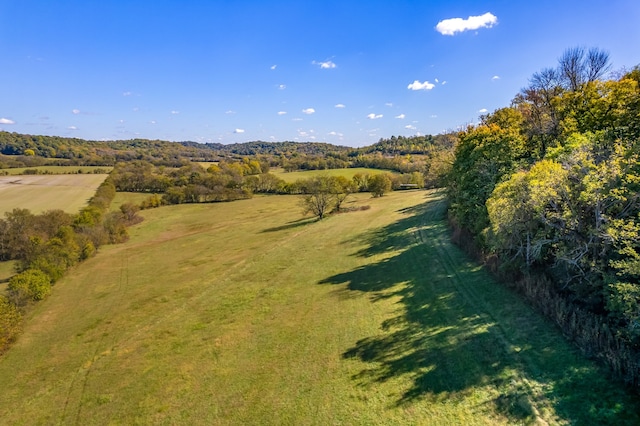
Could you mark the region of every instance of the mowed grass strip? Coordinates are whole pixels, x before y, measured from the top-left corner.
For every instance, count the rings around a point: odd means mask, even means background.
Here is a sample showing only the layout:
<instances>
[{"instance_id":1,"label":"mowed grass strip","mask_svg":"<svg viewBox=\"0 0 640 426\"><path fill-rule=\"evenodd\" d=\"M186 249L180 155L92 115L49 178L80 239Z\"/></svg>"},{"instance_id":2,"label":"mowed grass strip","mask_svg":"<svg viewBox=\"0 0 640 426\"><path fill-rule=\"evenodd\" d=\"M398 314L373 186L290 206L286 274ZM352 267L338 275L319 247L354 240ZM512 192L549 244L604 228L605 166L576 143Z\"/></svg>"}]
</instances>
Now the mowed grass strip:
<instances>
[{"instance_id":1,"label":"mowed grass strip","mask_svg":"<svg viewBox=\"0 0 640 426\"><path fill-rule=\"evenodd\" d=\"M297 180L309 179L318 176L343 176L350 180L357 174L367 174L372 175L384 173L397 173L393 171L368 168L351 168L335 169L317 170L299 171L287 172L281 168L274 168L269 171L286 182L294 182Z\"/></svg>"},{"instance_id":2,"label":"mowed grass strip","mask_svg":"<svg viewBox=\"0 0 640 426\"><path fill-rule=\"evenodd\" d=\"M99 185L107 178L106 174L71 174L69 175L34 175L12 176L0 176L0 215L17 208L28 209L35 214L54 209L60 209L70 213L77 213L88 201L94 194Z\"/></svg>"},{"instance_id":3,"label":"mowed grass strip","mask_svg":"<svg viewBox=\"0 0 640 426\"><path fill-rule=\"evenodd\" d=\"M596 367L579 357L554 329L450 245L443 217L444 202L438 193L413 191L390 194L375 200L362 193L353 198L353 205L371 205L369 210L336 215L319 222L300 217L297 196L268 196L228 203L173 206L144 211L145 222L132 228L130 242L104 248L57 284L51 297L34 309L17 344L0 359L0 412L5 424L446 424L580 423L585 424L622 424L637 421L637 404L617 386L607 381Z\"/></svg>"}]
</instances>

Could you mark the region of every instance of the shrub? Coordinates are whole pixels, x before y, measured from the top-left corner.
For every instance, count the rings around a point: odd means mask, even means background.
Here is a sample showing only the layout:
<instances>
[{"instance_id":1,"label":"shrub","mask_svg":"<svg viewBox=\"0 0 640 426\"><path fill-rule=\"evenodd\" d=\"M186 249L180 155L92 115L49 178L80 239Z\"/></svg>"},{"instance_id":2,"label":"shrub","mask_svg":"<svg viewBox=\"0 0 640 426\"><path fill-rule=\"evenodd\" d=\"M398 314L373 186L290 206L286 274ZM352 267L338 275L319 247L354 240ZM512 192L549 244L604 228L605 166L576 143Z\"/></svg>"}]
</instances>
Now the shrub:
<instances>
[{"instance_id":1,"label":"shrub","mask_svg":"<svg viewBox=\"0 0 640 426\"><path fill-rule=\"evenodd\" d=\"M28 269L12 277L9 282L8 288L10 293L14 298L18 304L23 304L28 301L35 301L42 300L51 293L51 280L49 276L40 270L36 269Z\"/></svg>"},{"instance_id":2,"label":"shrub","mask_svg":"<svg viewBox=\"0 0 640 426\"><path fill-rule=\"evenodd\" d=\"M0 295L0 353L14 340L20 329L21 317L19 310L7 297Z\"/></svg>"}]
</instances>

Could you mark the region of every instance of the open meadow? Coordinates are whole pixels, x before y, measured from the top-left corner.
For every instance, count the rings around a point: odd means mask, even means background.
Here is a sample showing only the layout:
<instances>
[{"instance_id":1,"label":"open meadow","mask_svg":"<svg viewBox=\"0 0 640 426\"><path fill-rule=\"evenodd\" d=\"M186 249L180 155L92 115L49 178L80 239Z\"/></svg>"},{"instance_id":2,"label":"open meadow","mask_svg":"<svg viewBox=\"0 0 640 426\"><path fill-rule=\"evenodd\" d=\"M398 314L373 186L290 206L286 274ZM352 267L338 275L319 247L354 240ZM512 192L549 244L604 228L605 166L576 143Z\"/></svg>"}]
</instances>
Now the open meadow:
<instances>
[{"instance_id":1,"label":"open meadow","mask_svg":"<svg viewBox=\"0 0 640 426\"><path fill-rule=\"evenodd\" d=\"M52 295L31 311L18 342L0 358L0 416L3 424L293 424L448 424L463 425L528 424L639 424L640 405L618 385L607 380L604 373L576 353L557 330L490 277L450 242L442 193L404 190L373 199L367 193L352 196L350 206L370 205L370 209L334 215L319 222L301 216L296 196L263 196L229 203L178 205L143 211L145 221L130 229L131 239L122 245L103 246L96 256L79 265L55 285Z\"/></svg>"},{"instance_id":2,"label":"open meadow","mask_svg":"<svg viewBox=\"0 0 640 426\"><path fill-rule=\"evenodd\" d=\"M28 209L35 214L54 209L60 209L70 213L77 213L88 201L94 194L99 185L106 179L107 174L63 174L61 175L32 175L10 176L0 176L0 215L17 208Z\"/></svg>"}]
</instances>

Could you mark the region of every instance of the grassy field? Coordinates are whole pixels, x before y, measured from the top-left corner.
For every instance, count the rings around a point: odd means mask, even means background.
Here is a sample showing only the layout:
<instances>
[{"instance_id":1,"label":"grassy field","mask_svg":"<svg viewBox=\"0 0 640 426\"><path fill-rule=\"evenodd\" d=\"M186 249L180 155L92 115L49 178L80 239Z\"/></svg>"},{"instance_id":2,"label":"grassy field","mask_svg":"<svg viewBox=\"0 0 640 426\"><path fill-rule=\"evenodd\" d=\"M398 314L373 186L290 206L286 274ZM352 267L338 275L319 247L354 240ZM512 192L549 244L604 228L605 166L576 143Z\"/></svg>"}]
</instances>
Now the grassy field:
<instances>
[{"instance_id":1,"label":"grassy field","mask_svg":"<svg viewBox=\"0 0 640 426\"><path fill-rule=\"evenodd\" d=\"M12 168L0 169L0 174L6 173L11 176L16 175L23 175L26 170L37 170L42 173L53 174L79 174L77 173L86 174L97 173L99 174L108 173L114 168L109 166L33 166L35 167Z\"/></svg>"},{"instance_id":2,"label":"grassy field","mask_svg":"<svg viewBox=\"0 0 640 426\"><path fill-rule=\"evenodd\" d=\"M304 171L286 172L281 168L272 168L269 172L288 182L294 182L299 179L307 179L318 175L339 176L344 176L348 179L352 179L355 174L367 174L371 175L383 173L395 173L395 172L377 169L365 168L350 168L338 169L316 170Z\"/></svg>"},{"instance_id":3,"label":"grassy field","mask_svg":"<svg viewBox=\"0 0 640 426\"><path fill-rule=\"evenodd\" d=\"M152 196L152 194L148 193L121 192L117 192L111 204L111 210L118 210L122 204L127 203L132 203L136 205L140 205L145 200Z\"/></svg>"},{"instance_id":4,"label":"grassy field","mask_svg":"<svg viewBox=\"0 0 640 426\"><path fill-rule=\"evenodd\" d=\"M74 175L35 175L13 176L0 176L0 215L15 208L26 208L37 214L52 209L61 209L70 213L76 213L81 207L85 206L88 201L94 194L97 188L106 178L107 174L76 174Z\"/></svg>"},{"instance_id":5,"label":"grassy field","mask_svg":"<svg viewBox=\"0 0 640 426\"><path fill-rule=\"evenodd\" d=\"M130 242L107 247L55 285L53 295L33 310L17 343L0 360L0 414L3 424L231 424L243 425L414 424L490 425L508 424L638 424L639 403L605 378L596 367L576 354L559 333L449 243L442 196L435 192L412 191L392 193L376 200L363 193L353 198L354 205L370 205L371 209L332 216L320 222L301 218L295 196L268 196L228 203L173 206L144 211L145 221L132 229Z\"/></svg>"}]
</instances>

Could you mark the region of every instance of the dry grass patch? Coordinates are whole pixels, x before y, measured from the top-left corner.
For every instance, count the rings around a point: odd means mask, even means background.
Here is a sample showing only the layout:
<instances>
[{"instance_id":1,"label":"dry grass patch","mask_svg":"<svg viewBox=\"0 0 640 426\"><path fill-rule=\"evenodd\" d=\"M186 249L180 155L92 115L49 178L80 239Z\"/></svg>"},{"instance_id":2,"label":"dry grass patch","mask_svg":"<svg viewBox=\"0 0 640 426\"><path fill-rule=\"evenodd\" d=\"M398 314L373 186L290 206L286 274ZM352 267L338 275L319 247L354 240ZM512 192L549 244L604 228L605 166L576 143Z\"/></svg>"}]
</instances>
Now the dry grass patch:
<instances>
[{"instance_id":1,"label":"dry grass patch","mask_svg":"<svg viewBox=\"0 0 640 426\"><path fill-rule=\"evenodd\" d=\"M72 175L33 175L11 176L0 176L0 215L17 208L29 209L33 214L38 214L47 210L60 209L70 213L77 213L95 193L98 187L106 178L107 174L74 174Z\"/></svg>"}]
</instances>

